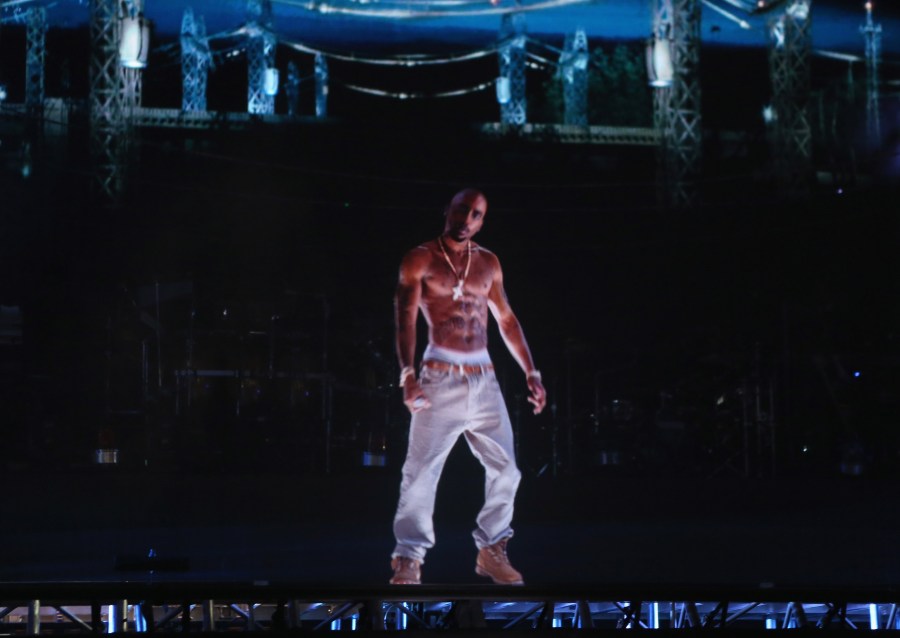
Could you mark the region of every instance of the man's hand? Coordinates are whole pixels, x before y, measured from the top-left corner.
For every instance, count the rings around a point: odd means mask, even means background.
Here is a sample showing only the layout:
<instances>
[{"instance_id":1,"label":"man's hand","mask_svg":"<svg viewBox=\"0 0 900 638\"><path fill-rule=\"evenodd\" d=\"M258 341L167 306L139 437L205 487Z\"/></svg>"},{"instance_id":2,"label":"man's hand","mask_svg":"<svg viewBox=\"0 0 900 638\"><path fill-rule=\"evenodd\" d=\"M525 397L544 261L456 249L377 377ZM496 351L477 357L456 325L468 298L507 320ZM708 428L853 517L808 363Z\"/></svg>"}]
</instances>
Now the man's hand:
<instances>
[{"instance_id":1,"label":"man's hand","mask_svg":"<svg viewBox=\"0 0 900 638\"><path fill-rule=\"evenodd\" d=\"M541 413L546 404L546 392L539 375L530 375L527 379L527 384L529 389L530 395L527 400L534 406L533 413L536 415Z\"/></svg>"},{"instance_id":2,"label":"man's hand","mask_svg":"<svg viewBox=\"0 0 900 638\"><path fill-rule=\"evenodd\" d=\"M403 399L404 403L411 413L416 413L431 407L430 401L428 400L414 375L412 375L406 378L403 388Z\"/></svg>"}]
</instances>

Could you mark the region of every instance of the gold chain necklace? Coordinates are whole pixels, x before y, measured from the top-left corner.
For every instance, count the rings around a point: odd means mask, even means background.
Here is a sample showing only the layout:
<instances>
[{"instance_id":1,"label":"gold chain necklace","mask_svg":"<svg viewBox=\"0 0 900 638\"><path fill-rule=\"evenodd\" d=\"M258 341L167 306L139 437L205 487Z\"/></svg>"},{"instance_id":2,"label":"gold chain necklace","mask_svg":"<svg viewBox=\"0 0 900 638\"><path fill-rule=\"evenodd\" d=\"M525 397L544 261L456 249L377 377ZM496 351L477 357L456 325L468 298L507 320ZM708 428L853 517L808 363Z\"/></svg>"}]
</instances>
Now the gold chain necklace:
<instances>
[{"instance_id":1,"label":"gold chain necklace","mask_svg":"<svg viewBox=\"0 0 900 638\"><path fill-rule=\"evenodd\" d=\"M457 285L452 288L452 300L459 300L463 294L463 286L468 275L471 262L471 240L467 240L467 259L465 271L461 278L459 276L445 249L441 235L438 240L441 251L453 274L457 277L458 281Z\"/></svg>"}]
</instances>

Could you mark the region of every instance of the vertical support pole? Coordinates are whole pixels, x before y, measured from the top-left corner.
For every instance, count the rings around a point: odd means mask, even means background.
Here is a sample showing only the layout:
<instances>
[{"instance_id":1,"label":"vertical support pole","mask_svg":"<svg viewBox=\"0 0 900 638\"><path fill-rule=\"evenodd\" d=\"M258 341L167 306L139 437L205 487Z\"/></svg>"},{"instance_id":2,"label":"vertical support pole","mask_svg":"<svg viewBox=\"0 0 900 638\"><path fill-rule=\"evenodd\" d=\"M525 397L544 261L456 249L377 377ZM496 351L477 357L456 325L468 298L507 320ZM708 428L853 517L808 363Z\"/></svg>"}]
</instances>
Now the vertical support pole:
<instances>
[{"instance_id":1,"label":"vertical support pole","mask_svg":"<svg viewBox=\"0 0 900 638\"><path fill-rule=\"evenodd\" d=\"M26 635L38 635L40 632L40 609L41 605L39 600L30 600L28 606L28 610L26 630Z\"/></svg>"},{"instance_id":2,"label":"vertical support pole","mask_svg":"<svg viewBox=\"0 0 900 638\"><path fill-rule=\"evenodd\" d=\"M296 117L300 115L299 103L300 77L298 68L295 62L291 61L287 64L287 76L285 84L285 91L287 99L287 112L289 116Z\"/></svg>"},{"instance_id":3,"label":"vertical support pole","mask_svg":"<svg viewBox=\"0 0 900 638\"><path fill-rule=\"evenodd\" d=\"M654 35L669 42L673 75L671 85L657 87L654 91L654 120L661 139L658 160L660 199L664 206L680 209L688 208L697 202L697 179L700 173L702 154L702 127L700 106L701 98L699 71L700 55L700 0L654 0Z\"/></svg>"},{"instance_id":4,"label":"vertical support pole","mask_svg":"<svg viewBox=\"0 0 900 638\"><path fill-rule=\"evenodd\" d=\"M276 39L272 29L272 15L271 0L248 0L248 30L250 34L247 45L248 69L248 113L255 114L274 114L274 94L269 94L266 90L266 71L275 68Z\"/></svg>"},{"instance_id":5,"label":"vertical support pole","mask_svg":"<svg viewBox=\"0 0 900 638\"><path fill-rule=\"evenodd\" d=\"M587 37L584 29L578 28L575 33L566 36L564 48L559 60L559 74L563 85L564 107L564 124L576 126L588 126L588 69L589 57Z\"/></svg>"},{"instance_id":6,"label":"vertical support pole","mask_svg":"<svg viewBox=\"0 0 900 638\"><path fill-rule=\"evenodd\" d=\"M127 600L121 600L109 606L108 621L108 633L120 633L125 632L127 625L127 615L128 605Z\"/></svg>"},{"instance_id":7,"label":"vertical support pole","mask_svg":"<svg viewBox=\"0 0 900 638\"><path fill-rule=\"evenodd\" d=\"M809 60L811 49L811 0L791 0L785 10L770 26L770 41L769 58L771 79L773 91L773 112L772 151L775 182L784 188L785 194L790 198L803 198L808 195L812 175L811 156L811 131L807 113L808 109L810 78Z\"/></svg>"},{"instance_id":8,"label":"vertical support pole","mask_svg":"<svg viewBox=\"0 0 900 638\"><path fill-rule=\"evenodd\" d=\"M33 7L28 10L26 21L26 87L25 102L28 112L33 115L40 115L43 105L45 94L45 59L46 47L47 15L45 7Z\"/></svg>"},{"instance_id":9,"label":"vertical support pole","mask_svg":"<svg viewBox=\"0 0 900 638\"><path fill-rule=\"evenodd\" d=\"M865 5L867 14L866 25L860 28L865 41L865 55L867 75L866 83L867 91L866 116L868 140L872 149L877 148L881 138L880 115L879 70L881 58L881 42L882 32L881 25L873 23L873 2L869 0Z\"/></svg>"},{"instance_id":10,"label":"vertical support pole","mask_svg":"<svg viewBox=\"0 0 900 638\"><path fill-rule=\"evenodd\" d=\"M315 57L315 68L314 72L315 78L315 112L317 118L326 118L328 113L329 75L328 66L326 57L318 52Z\"/></svg>"},{"instance_id":11,"label":"vertical support pole","mask_svg":"<svg viewBox=\"0 0 900 638\"><path fill-rule=\"evenodd\" d=\"M118 60L119 21L117 0L91 0L90 106L91 146L94 172L100 196L107 203L116 204L123 188L122 162L123 156L123 142L126 126L123 103L125 77Z\"/></svg>"},{"instance_id":12,"label":"vertical support pole","mask_svg":"<svg viewBox=\"0 0 900 638\"><path fill-rule=\"evenodd\" d=\"M500 106L500 120L502 124L520 126L527 123L526 81L525 68L526 55L525 16L521 13L508 13L503 16L501 27L501 45L499 55L499 74L497 95Z\"/></svg>"},{"instance_id":13,"label":"vertical support pole","mask_svg":"<svg viewBox=\"0 0 900 638\"><path fill-rule=\"evenodd\" d=\"M211 65L211 56L208 41L206 37L205 19L201 16L195 17L191 7L187 7L183 15L180 39L182 72L182 110L186 112L205 112L207 108L207 92L208 70Z\"/></svg>"},{"instance_id":14,"label":"vertical support pole","mask_svg":"<svg viewBox=\"0 0 900 638\"><path fill-rule=\"evenodd\" d=\"M202 602L202 630L205 632L212 632L216 630L215 625L215 613L213 600L206 600Z\"/></svg>"},{"instance_id":15,"label":"vertical support pole","mask_svg":"<svg viewBox=\"0 0 900 638\"><path fill-rule=\"evenodd\" d=\"M807 617L802 603L796 602L791 602L790 607L793 616L792 621L797 628L803 628L807 626Z\"/></svg>"}]
</instances>

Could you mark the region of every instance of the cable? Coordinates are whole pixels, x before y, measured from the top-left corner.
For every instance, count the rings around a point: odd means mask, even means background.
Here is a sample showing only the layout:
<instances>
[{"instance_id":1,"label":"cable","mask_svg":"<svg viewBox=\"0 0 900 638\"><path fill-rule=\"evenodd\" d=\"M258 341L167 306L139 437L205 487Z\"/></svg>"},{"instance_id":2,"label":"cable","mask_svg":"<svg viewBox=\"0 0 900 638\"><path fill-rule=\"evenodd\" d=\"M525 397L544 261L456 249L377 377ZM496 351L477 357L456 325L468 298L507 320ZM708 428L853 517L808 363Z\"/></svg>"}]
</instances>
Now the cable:
<instances>
[{"instance_id":1,"label":"cable","mask_svg":"<svg viewBox=\"0 0 900 638\"><path fill-rule=\"evenodd\" d=\"M448 17L458 17L498 15L536 11L592 2L594 0L545 0L529 5L519 5L509 8L496 7L488 9L470 10L441 10L433 11L429 10L417 11L409 9L365 9L349 7L341 7L313 0L275 0L283 4L297 7L323 14L339 14L373 18L392 19L414 19Z\"/></svg>"},{"instance_id":2,"label":"cable","mask_svg":"<svg viewBox=\"0 0 900 638\"><path fill-rule=\"evenodd\" d=\"M424 56L428 54L421 54L389 58L364 58L317 49L301 43L283 40L279 40L279 43L295 50L306 53L323 55L329 58L345 61L377 65L412 67L417 66L443 64L467 61L478 59L497 53L498 48L484 49L465 54L431 58Z\"/></svg>"},{"instance_id":3,"label":"cable","mask_svg":"<svg viewBox=\"0 0 900 638\"><path fill-rule=\"evenodd\" d=\"M384 97L389 97L402 100L409 99L443 98L448 97L455 97L477 92L487 89L495 84L495 80L491 80L468 88L442 92L430 93L422 93L390 92L372 88L352 84L337 80L336 83L346 88L357 92Z\"/></svg>"}]
</instances>

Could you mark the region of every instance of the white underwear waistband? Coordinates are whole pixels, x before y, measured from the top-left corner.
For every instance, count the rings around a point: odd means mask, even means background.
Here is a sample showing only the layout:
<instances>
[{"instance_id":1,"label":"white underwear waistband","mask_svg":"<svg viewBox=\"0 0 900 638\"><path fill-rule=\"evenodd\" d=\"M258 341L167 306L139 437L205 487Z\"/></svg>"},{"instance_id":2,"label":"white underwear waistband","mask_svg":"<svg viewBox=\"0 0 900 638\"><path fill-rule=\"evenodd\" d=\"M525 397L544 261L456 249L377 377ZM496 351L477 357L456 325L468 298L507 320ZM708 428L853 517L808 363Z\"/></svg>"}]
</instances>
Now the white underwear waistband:
<instances>
[{"instance_id":1,"label":"white underwear waistband","mask_svg":"<svg viewBox=\"0 0 900 638\"><path fill-rule=\"evenodd\" d=\"M429 343L427 346L423 356L423 360L437 360L446 362L457 365L486 365L492 363L487 349L483 348L472 352L467 352L446 348Z\"/></svg>"}]
</instances>

